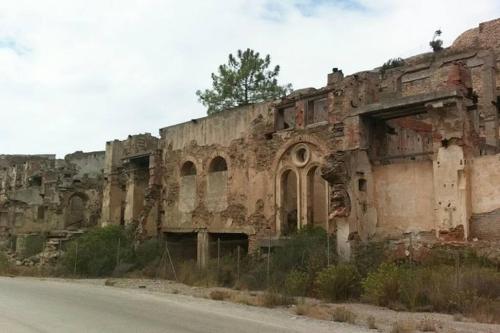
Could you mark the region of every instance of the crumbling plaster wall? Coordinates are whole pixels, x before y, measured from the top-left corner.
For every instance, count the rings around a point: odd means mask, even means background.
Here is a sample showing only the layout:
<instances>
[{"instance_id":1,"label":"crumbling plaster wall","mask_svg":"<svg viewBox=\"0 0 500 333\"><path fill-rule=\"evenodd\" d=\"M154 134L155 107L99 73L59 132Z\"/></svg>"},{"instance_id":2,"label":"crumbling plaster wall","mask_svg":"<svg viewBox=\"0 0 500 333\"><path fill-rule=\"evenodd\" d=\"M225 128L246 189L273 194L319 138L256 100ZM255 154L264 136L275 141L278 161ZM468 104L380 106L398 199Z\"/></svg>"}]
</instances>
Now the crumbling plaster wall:
<instances>
[{"instance_id":1,"label":"crumbling plaster wall","mask_svg":"<svg viewBox=\"0 0 500 333\"><path fill-rule=\"evenodd\" d=\"M102 173L104 157L104 152L94 152L90 153L76 152L78 153L66 155L65 160L56 160L54 155L4 155L0 157L0 215L2 215L2 236L17 235L35 232L48 232L59 229L70 228L83 228L98 224L100 216L102 197ZM70 207L70 200L73 195L78 195L84 198L84 211L83 218L76 225L69 225Z\"/></svg>"},{"instance_id":2,"label":"crumbling plaster wall","mask_svg":"<svg viewBox=\"0 0 500 333\"><path fill-rule=\"evenodd\" d=\"M159 176L162 172L161 159L157 157L159 150L159 139L148 133L135 135L129 135L126 140L115 140L106 143L106 150L104 162L104 185L102 205L102 213L101 225L116 224L120 225L141 224L141 237L157 235L159 213L158 209L161 193Z\"/></svg>"},{"instance_id":3,"label":"crumbling plaster wall","mask_svg":"<svg viewBox=\"0 0 500 333\"><path fill-rule=\"evenodd\" d=\"M413 232L426 231L435 229L433 212L434 208L433 166L431 161L420 161L422 162L403 163L373 166L373 176L375 183L375 204L378 218L377 237L381 239L388 237L400 236L404 233Z\"/></svg>"},{"instance_id":4,"label":"crumbling plaster wall","mask_svg":"<svg viewBox=\"0 0 500 333\"><path fill-rule=\"evenodd\" d=\"M272 184L270 174L266 175L265 166L260 165L261 172L251 175L254 170L250 165L257 167L257 164L270 163L265 156L256 156L256 141L267 141L264 136L267 127L272 126L272 114L267 103L222 112L217 115L162 129L161 132L165 170L163 177L163 229L167 231L191 231L203 229L212 232L240 232L252 235L256 233L255 224L260 222L266 212L269 219L270 203L261 199L267 196L266 184ZM227 166L227 171L210 172L210 163L216 158L223 158ZM185 162L193 162L197 174L181 177L181 170ZM181 202L180 198L189 198L187 202ZM259 222L254 218L259 215Z\"/></svg>"}]
</instances>

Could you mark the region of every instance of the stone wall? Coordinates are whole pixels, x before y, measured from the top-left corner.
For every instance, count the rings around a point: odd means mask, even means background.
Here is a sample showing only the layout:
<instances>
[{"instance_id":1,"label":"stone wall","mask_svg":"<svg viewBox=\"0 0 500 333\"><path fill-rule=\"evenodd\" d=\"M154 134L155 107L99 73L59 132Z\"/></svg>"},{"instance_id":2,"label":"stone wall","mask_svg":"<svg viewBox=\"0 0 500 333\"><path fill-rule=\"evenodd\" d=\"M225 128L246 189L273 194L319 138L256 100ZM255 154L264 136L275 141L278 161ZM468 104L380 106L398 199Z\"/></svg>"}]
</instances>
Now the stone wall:
<instances>
[{"instance_id":1,"label":"stone wall","mask_svg":"<svg viewBox=\"0 0 500 333\"><path fill-rule=\"evenodd\" d=\"M378 68L345 76L338 68L329 73L324 87L299 89L278 100L233 108L214 115L159 129L159 138L148 133L129 136L125 139L106 142L106 152L75 153L57 161L54 156L13 156L0 158L0 227L4 232L39 230L46 228L68 227L68 221L81 221L83 225L91 225L100 217L101 224L135 225L140 239L164 234L176 240L195 239L197 248L187 251L196 254L203 265L209 257L210 239L223 237L247 241L251 250L268 244L270 237L273 246L300 229L310 225L322 227L337 237L337 249L342 258L350 259L352 242L388 238L408 238L408 234L433 238L438 241L466 241L474 238L498 239L498 212L500 208L499 139L500 69L500 20L493 20L465 33L449 48L408 58L399 66L392 68Z\"/></svg>"}]
</instances>

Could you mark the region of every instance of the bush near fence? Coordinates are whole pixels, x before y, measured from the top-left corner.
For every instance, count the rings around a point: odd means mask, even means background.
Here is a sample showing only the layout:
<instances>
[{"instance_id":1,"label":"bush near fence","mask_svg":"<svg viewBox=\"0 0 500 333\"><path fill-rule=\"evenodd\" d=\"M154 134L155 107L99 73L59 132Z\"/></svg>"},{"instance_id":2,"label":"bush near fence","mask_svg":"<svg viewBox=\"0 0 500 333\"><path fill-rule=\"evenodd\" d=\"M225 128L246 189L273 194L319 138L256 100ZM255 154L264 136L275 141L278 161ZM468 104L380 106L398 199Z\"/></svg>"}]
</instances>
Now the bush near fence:
<instances>
[{"instance_id":1,"label":"bush near fence","mask_svg":"<svg viewBox=\"0 0 500 333\"><path fill-rule=\"evenodd\" d=\"M426 260L416 263L408 259L395 261L386 254L388 245L384 242L364 244L355 247L351 263L341 263L334 254L335 242L320 228L305 228L294 235L281 247L271 249L265 248L254 254L234 251L213 253L205 268L200 268L194 259L186 259L185 253L174 243L150 239L134 249L130 233L119 227L111 226L93 230L69 244L62 262L67 272L87 276L108 276L120 262L128 262L136 269L147 272L149 277L174 279L187 284L201 286L222 286L240 289L264 290L273 295L277 293L286 296L312 296L333 301L355 299L400 310L460 313L484 322L500 322L500 268L470 250L441 247L431 250ZM231 248L238 245L218 242L217 247Z\"/></svg>"}]
</instances>

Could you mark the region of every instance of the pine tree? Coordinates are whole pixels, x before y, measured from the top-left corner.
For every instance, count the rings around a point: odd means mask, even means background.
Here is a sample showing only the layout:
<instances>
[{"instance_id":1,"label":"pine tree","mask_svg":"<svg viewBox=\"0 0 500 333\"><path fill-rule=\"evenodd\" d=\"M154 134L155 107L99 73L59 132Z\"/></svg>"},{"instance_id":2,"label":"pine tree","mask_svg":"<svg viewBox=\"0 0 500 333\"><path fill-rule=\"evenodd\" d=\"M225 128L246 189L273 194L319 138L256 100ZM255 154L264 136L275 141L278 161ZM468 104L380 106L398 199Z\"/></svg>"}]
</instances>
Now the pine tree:
<instances>
[{"instance_id":1,"label":"pine tree","mask_svg":"<svg viewBox=\"0 0 500 333\"><path fill-rule=\"evenodd\" d=\"M212 89L200 90L196 92L200 102L208 108L207 112L209 115L232 107L256 103L281 97L291 91L291 85L279 86L277 80L280 70L278 65L271 69L269 69L272 60L268 54L262 59L259 53L247 48L245 51L238 50L236 57L229 53L228 63L219 66L217 74L212 73Z\"/></svg>"}]
</instances>

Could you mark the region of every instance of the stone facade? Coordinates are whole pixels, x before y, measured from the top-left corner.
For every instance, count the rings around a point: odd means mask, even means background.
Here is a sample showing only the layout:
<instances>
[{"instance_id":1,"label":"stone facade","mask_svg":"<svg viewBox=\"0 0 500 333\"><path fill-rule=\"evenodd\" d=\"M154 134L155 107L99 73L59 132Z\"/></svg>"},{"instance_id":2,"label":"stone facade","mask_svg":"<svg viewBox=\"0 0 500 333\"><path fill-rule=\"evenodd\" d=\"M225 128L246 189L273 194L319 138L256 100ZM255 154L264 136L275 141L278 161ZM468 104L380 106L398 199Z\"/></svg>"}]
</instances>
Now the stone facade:
<instances>
[{"instance_id":1,"label":"stone facade","mask_svg":"<svg viewBox=\"0 0 500 333\"><path fill-rule=\"evenodd\" d=\"M54 155L0 155L0 236L2 241L6 242L14 240L9 236L18 236L31 233L57 233L62 230L76 230L98 225L101 218L103 175L105 152L101 151L88 153L78 152L67 155L62 159L56 159Z\"/></svg>"},{"instance_id":2,"label":"stone facade","mask_svg":"<svg viewBox=\"0 0 500 333\"><path fill-rule=\"evenodd\" d=\"M320 226L336 236L338 253L348 260L353 242L404 238L409 234L441 241L500 240L500 178L499 131L500 75L500 19L484 23L460 36L450 48L405 59L404 64L393 68L379 68L346 76L337 68L328 75L325 87L297 90L280 100L234 108L206 117L159 129L159 138L148 134L130 136L125 140L108 142L103 160L103 180L95 189L102 188L101 224L136 224L139 238L165 235L167 239L192 239L199 262L203 264L210 255L210 241L213 237L245 242L250 251L271 243L275 245L295 231L308 225ZM19 201L35 207L49 201L50 195L34 200ZM60 194L56 212L78 187ZM51 157L32 157L48 164L56 162ZM95 196L85 193L90 203L101 194L97 189ZM9 180L12 185L21 180L11 175ZM9 216L15 215L15 209L10 207Z\"/></svg>"}]
</instances>

